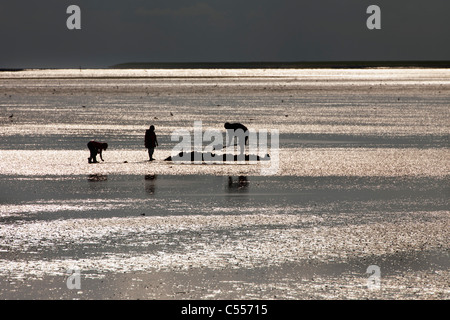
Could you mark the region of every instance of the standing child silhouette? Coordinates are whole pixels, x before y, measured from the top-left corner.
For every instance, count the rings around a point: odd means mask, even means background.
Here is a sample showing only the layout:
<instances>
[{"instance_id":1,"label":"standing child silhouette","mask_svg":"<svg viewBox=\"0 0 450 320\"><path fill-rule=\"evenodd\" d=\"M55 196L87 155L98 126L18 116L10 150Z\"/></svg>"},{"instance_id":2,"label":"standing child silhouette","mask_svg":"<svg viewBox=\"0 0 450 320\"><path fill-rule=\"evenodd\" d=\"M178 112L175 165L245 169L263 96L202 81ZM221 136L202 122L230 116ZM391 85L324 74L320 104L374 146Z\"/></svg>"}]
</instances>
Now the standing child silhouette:
<instances>
[{"instance_id":1,"label":"standing child silhouette","mask_svg":"<svg viewBox=\"0 0 450 320\"><path fill-rule=\"evenodd\" d=\"M151 161L156 160L153 158L154 148L159 145L158 144L155 132L155 128L152 124L148 130L146 130L145 137L145 148L149 149L148 150L149 157L149 161Z\"/></svg>"}]
</instances>

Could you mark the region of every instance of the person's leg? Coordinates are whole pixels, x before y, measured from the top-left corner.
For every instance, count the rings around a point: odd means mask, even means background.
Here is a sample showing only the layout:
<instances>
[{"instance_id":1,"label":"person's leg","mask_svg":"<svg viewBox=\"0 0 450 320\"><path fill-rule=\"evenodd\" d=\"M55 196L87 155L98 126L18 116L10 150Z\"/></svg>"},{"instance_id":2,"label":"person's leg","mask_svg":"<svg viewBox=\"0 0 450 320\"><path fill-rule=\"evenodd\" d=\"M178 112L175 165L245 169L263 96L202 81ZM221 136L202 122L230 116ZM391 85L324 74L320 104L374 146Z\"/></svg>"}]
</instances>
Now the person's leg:
<instances>
[{"instance_id":1,"label":"person's leg","mask_svg":"<svg viewBox=\"0 0 450 320\"><path fill-rule=\"evenodd\" d=\"M241 138L239 138L238 141L239 151L239 155L242 156L245 154L245 140Z\"/></svg>"},{"instance_id":2,"label":"person's leg","mask_svg":"<svg viewBox=\"0 0 450 320\"><path fill-rule=\"evenodd\" d=\"M228 139L227 138L227 143L225 147L231 146L234 145L234 141L233 143L235 137L235 133L234 130L230 129L227 129L226 131L226 135Z\"/></svg>"},{"instance_id":3,"label":"person's leg","mask_svg":"<svg viewBox=\"0 0 450 320\"><path fill-rule=\"evenodd\" d=\"M88 159L88 162L91 163L92 163L94 158L93 157L93 150L90 148L89 147L90 155Z\"/></svg>"},{"instance_id":4,"label":"person's leg","mask_svg":"<svg viewBox=\"0 0 450 320\"><path fill-rule=\"evenodd\" d=\"M238 129L234 131L237 138L237 144L239 145L240 151L240 155L243 155L245 152L245 144L246 146L248 136L246 132L245 133L242 129Z\"/></svg>"},{"instance_id":5,"label":"person's leg","mask_svg":"<svg viewBox=\"0 0 450 320\"><path fill-rule=\"evenodd\" d=\"M148 148L149 160L150 161L154 160L153 158L154 148Z\"/></svg>"},{"instance_id":6,"label":"person's leg","mask_svg":"<svg viewBox=\"0 0 450 320\"><path fill-rule=\"evenodd\" d=\"M97 154L97 150L96 149L92 149L90 150L91 152L91 156L90 154L91 162L93 163L97 163L97 159L96 158Z\"/></svg>"}]
</instances>

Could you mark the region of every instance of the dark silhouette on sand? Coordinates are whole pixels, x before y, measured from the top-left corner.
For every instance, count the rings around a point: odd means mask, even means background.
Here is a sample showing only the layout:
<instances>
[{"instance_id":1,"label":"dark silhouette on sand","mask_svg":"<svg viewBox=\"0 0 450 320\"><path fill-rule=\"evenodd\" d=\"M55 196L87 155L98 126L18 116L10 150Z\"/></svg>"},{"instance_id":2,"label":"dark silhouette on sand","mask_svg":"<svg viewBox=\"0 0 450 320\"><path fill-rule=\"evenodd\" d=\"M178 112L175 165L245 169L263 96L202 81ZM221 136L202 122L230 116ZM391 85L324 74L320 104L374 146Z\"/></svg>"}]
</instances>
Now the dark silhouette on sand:
<instances>
[{"instance_id":1,"label":"dark silhouette on sand","mask_svg":"<svg viewBox=\"0 0 450 320\"><path fill-rule=\"evenodd\" d=\"M146 130L145 137L145 148L149 149L148 150L149 157L149 161L151 161L155 160L153 157L154 149L157 145L158 146L157 138L155 132L155 128L152 124L148 130Z\"/></svg>"},{"instance_id":2,"label":"dark silhouette on sand","mask_svg":"<svg viewBox=\"0 0 450 320\"><path fill-rule=\"evenodd\" d=\"M228 141L227 146L230 146L232 141L235 137L237 137L239 141L238 140L239 145L245 146L244 145L248 144L248 140L249 134L248 128L244 125L240 123L231 123L227 122L223 125L228 132L228 137L229 137ZM241 140L242 136L241 137L238 133L237 135L235 131L240 129L243 131L245 138L245 142L243 145ZM241 147L241 153L243 153L244 152Z\"/></svg>"},{"instance_id":3,"label":"dark silhouette on sand","mask_svg":"<svg viewBox=\"0 0 450 320\"><path fill-rule=\"evenodd\" d=\"M246 155L240 154L242 155L224 154L220 155L212 153L207 152L203 152L205 153L193 151L188 153L184 152L180 152L179 154L174 157L170 156L165 159L165 161L175 161L173 162L182 161L192 161L190 162L199 161L209 162L214 161L226 162L247 161L267 161L271 159L268 153L265 157L261 157L257 155L252 155L244 154Z\"/></svg>"},{"instance_id":4,"label":"dark silhouette on sand","mask_svg":"<svg viewBox=\"0 0 450 320\"><path fill-rule=\"evenodd\" d=\"M90 141L87 145L87 146L90 151L90 157L88 158L88 162L91 163L96 163L98 162L96 158L97 154L99 154L102 161L104 161L104 159L102 157L102 150L106 150L108 148L108 144L106 143L98 142L94 141Z\"/></svg>"}]
</instances>

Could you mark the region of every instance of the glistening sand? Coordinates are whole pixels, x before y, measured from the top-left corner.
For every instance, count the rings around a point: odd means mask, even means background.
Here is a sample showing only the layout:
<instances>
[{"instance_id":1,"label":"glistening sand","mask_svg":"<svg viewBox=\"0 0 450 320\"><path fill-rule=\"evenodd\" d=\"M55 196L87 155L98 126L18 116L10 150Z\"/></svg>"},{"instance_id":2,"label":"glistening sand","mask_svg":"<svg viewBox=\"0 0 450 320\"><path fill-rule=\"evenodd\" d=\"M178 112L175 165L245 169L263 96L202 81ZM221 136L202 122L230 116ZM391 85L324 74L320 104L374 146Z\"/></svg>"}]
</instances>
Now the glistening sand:
<instances>
[{"instance_id":1,"label":"glistening sand","mask_svg":"<svg viewBox=\"0 0 450 320\"><path fill-rule=\"evenodd\" d=\"M69 70L5 72L0 74L0 209L0 297L4 299L187 299L357 299L361 298L414 299L446 299L450 298L449 247L449 129L450 71L446 69L400 69L322 70ZM180 165L162 161L176 144L170 140L170 133L179 128L191 129L196 120L202 120L204 128L222 129L224 121L240 121L255 129L277 129L280 133L280 164L276 175L260 175L262 165ZM157 162L147 163L142 133L154 123L161 146L156 151ZM107 141L111 147L104 153L105 163L88 165L86 143L91 139ZM381 287L375 290L368 288L366 269L375 264L381 269ZM68 268L81 270L81 289L67 289Z\"/></svg>"}]
</instances>

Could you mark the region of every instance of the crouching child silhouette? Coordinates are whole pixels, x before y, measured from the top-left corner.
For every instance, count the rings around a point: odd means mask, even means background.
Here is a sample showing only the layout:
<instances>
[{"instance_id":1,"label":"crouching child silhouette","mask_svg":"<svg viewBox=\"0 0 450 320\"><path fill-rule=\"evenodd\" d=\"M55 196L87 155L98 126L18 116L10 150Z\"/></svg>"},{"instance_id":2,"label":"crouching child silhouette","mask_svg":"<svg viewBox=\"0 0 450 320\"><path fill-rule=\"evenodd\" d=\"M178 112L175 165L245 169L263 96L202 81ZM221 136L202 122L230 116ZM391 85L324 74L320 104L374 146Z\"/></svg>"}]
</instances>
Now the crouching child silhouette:
<instances>
[{"instance_id":1,"label":"crouching child silhouette","mask_svg":"<svg viewBox=\"0 0 450 320\"><path fill-rule=\"evenodd\" d=\"M96 158L97 154L99 154L102 161L104 161L104 159L102 157L102 150L106 150L108 146L108 144L94 141L90 141L87 145L89 150L90 150L90 157L88 158L88 162L91 163L96 163L98 162Z\"/></svg>"}]
</instances>

